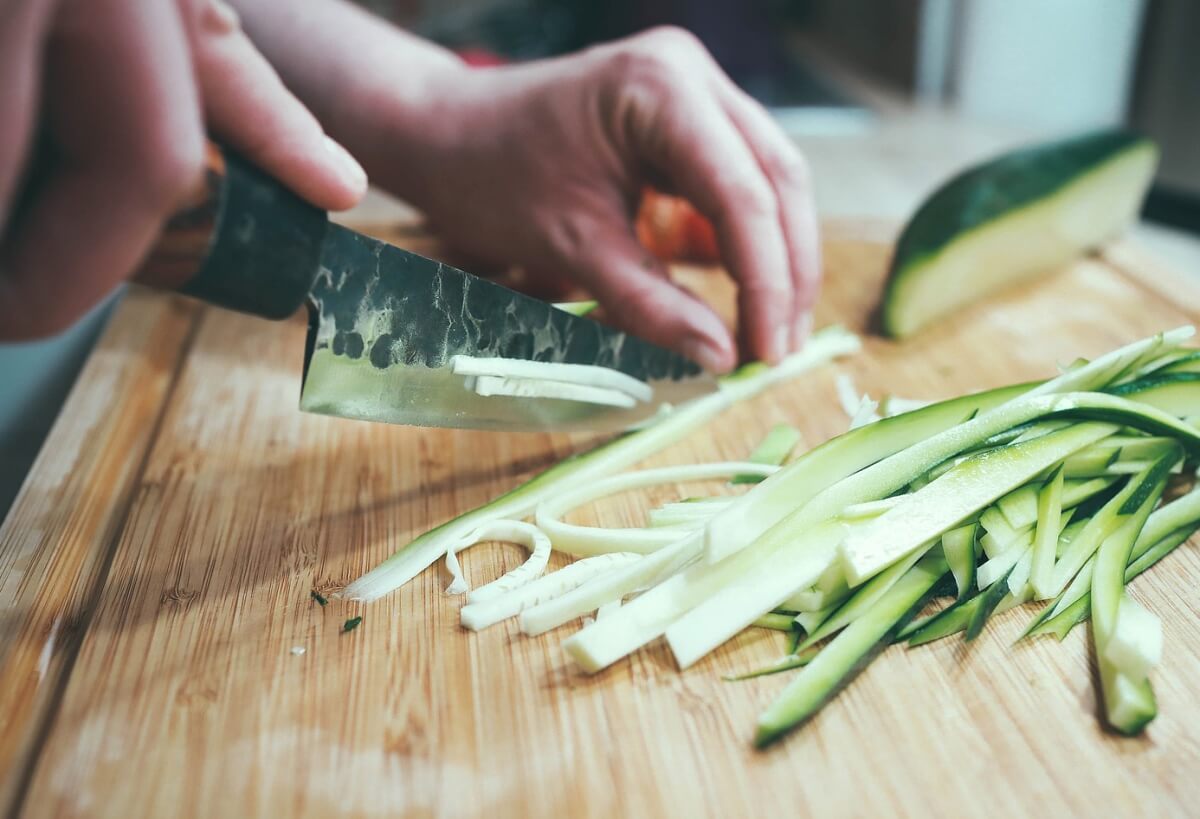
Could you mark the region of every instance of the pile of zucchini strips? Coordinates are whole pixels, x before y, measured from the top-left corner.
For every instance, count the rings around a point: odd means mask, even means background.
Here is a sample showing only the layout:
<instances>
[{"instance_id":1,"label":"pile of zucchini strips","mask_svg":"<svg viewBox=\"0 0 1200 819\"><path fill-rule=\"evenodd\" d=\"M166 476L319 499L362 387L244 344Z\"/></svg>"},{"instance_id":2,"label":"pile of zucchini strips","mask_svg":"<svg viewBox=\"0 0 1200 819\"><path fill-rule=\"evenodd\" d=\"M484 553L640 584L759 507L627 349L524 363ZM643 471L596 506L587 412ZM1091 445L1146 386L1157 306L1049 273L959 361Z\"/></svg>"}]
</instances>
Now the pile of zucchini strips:
<instances>
[{"instance_id":1,"label":"pile of zucchini strips","mask_svg":"<svg viewBox=\"0 0 1200 819\"><path fill-rule=\"evenodd\" d=\"M786 631L791 650L778 661L743 677L787 672L791 678L758 721L755 743L764 746L807 721L883 649L899 641L916 646L958 633L974 640L992 615L1034 601L1043 601L1024 634L1063 636L1089 618L1105 719L1117 733L1137 734L1157 715L1151 675L1162 654L1162 624L1126 592L1126 584L1185 542L1200 525L1200 489L1192 489L1200 438L1200 353L1181 346L1193 333L1186 327L1130 344L1091 361L1077 360L1051 380L1005 387L933 403L863 401L851 430L805 452L794 429L777 427L746 461L625 471L630 465L693 433L730 405L784 379L858 349L858 339L837 327L817 333L804 351L776 368L751 367L724 379L720 393L677 408L654 423L554 467L492 502L427 533L347 588L342 596L369 600L389 592L444 556L455 580L450 591L467 593L461 622L476 631L515 616L525 634L540 634L582 618L585 625L562 643L570 657L588 672L597 672L653 641L664 638L682 670L749 627ZM619 529L571 524L568 512L608 495L656 485L729 478L719 495L688 497L649 510L645 527ZM512 540L530 549L530 561L493 582L469 591L455 553L480 540ZM552 550L579 558L556 571L545 573Z\"/></svg>"}]
</instances>

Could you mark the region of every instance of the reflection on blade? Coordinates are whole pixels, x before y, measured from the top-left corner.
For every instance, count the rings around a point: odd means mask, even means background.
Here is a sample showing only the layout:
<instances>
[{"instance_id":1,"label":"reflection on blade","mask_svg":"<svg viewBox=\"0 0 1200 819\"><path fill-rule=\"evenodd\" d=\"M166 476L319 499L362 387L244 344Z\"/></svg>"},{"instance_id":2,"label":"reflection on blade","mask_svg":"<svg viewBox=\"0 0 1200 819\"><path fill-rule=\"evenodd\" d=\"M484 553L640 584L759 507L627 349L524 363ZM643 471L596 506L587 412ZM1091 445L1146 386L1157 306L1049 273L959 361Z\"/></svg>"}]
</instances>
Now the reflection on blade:
<instances>
[{"instance_id":1,"label":"reflection on blade","mask_svg":"<svg viewBox=\"0 0 1200 819\"><path fill-rule=\"evenodd\" d=\"M308 364L301 400L301 410L364 420L417 425L519 431L570 430L610 431L630 428L654 416L663 403L679 403L716 388L712 379L652 382L655 401L625 408L557 399L478 395L467 387L467 378L444 368L396 365L383 369L374 367L368 360L337 356L327 349L317 349Z\"/></svg>"},{"instance_id":2,"label":"reflection on blade","mask_svg":"<svg viewBox=\"0 0 1200 819\"><path fill-rule=\"evenodd\" d=\"M512 430L582 429L607 430L629 428L653 416L664 403L678 403L716 389L716 382L692 362L672 352L458 270L333 225L323 252L322 269L314 288L301 408L306 411L368 420L419 425ZM451 358L458 355L607 366L653 387L653 401L626 408L563 399L476 395L464 376L451 373Z\"/></svg>"}]
</instances>

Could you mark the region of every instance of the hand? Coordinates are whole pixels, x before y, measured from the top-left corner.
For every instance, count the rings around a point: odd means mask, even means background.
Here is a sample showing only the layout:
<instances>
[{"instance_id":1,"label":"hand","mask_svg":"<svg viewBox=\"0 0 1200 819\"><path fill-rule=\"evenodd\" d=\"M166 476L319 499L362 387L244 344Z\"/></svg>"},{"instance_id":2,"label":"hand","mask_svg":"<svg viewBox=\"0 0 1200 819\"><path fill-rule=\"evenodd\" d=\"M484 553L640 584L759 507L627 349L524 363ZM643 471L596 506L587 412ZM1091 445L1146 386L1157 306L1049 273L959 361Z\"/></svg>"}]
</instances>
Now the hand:
<instances>
[{"instance_id":1,"label":"hand","mask_svg":"<svg viewBox=\"0 0 1200 819\"><path fill-rule=\"evenodd\" d=\"M206 131L239 151L317 206L334 210L352 206L366 190L366 178L360 166L339 145L327 138L314 117L288 90L241 30L236 13L219 0L16 0L0 12L0 120L5 132L0 144L0 338L28 338L62 330L132 274L175 205L201 179ZM14 205L36 138L51 147L54 163L18 213Z\"/></svg>"},{"instance_id":2,"label":"hand","mask_svg":"<svg viewBox=\"0 0 1200 819\"><path fill-rule=\"evenodd\" d=\"M430 81L433 102L418 123L410 106L396 132L405 135L393 154L400 192L423 209L451 244L484 261L519 263L540 278L572 276L607 307L607 314L624 328L679 351L715 371L729 370L738 359L730 333L709 306L671 283L665 266L637 243L633 222L643 186L648 183L688 198L715 226L722 257L739 284L739 325L744 355L774 361L804 342L820 278L819 243L805 162L762 107L738 89L692 36L679 30L661 29L569 57L507 68L446 70ZM392 174L377 166L372 171L386 183Z\"/></svg>"}]
</instances>

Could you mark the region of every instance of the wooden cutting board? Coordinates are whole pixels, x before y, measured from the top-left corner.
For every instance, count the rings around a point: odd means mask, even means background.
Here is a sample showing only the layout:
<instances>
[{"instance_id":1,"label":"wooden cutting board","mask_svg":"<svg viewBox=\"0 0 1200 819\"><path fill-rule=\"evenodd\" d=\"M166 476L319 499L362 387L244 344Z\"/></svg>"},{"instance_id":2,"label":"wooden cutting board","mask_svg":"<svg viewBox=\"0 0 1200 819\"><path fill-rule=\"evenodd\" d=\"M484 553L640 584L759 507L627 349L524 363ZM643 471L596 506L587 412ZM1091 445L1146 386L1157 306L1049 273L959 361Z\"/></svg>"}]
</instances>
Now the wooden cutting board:
<instances>
[{"instance_id":1,"label":"wooden cutting board","mask_svg":"<svg viewBox=\"0 0 1200 819\"><path fill-rule=\"evenodd\" d=\"M383 426L301 414L295 410L304 328L300 322L272 324L135 290L127 296L88 365L0 535L0 797L30 816L419 816L872 815L877 816L1194 815L1200 792L1200 554L1190 543L1135 584L1135 594L1165 621L1167 653L1155 682L1162 713L1143 738L1118 740L1099 729L1086 629L1076 629L1062 645L1050 640L1010 646L1032 608L997 617L980 640L887 651L812 723L766 753L749 747L755 717L786 682L785 676L729 684L720 676L754 667L782 653L781 635L753 629L683 674L658 644L592 678L573 670L558 647L570 626L539 639L523 638L511 621L479 635L461 630L440 568L371 606L312 603L310 589L330 590L356 577L416 534L500 493L586 443L564 435L499 435ZM863 354L733 410L655 463L741 458L772 424L789 421L815 443L845 429L832 378L840 368L868 391L931 399L1054 373L1054 366L1200 317L1200 287L1124 245L1042 283L967 312L901 347L870 336ZM890 248L860 225L827 230L827 281L817 319L863 329L877 296ZM645 504L695 490L679 487L607 502L579 519L635 525ZM487 544L464 555L465 570L478 583L521 560L517 547ZM359 613L366 619L355 632L338 634L343 620Z\"/></svg>"}]
</instances>

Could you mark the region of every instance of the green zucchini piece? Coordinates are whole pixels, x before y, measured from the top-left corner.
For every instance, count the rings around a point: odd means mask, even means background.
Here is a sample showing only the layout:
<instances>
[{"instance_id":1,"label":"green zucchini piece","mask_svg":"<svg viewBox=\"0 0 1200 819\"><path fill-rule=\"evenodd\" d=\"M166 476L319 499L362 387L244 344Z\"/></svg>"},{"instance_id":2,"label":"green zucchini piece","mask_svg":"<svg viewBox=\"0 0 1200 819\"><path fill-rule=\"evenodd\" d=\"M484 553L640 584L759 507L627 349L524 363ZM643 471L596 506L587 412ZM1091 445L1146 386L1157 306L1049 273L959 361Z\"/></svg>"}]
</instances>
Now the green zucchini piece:
<instances>
[{"instance_id":1,"label":"green zucchini piece","mask_svg":"<svg viewBox=\"0 0 1200 819\"><path fill-rule=\"evenodd\" d=\"M1037 498L1037 520L1030 577L1034 593L1044 599L1052 596L1053 567L1057 554L1063 506L1064 467L1060 466L1049 481L1043 487Z\"/></svg>"},{"instance_id":2,"label":"green zucchini piece","mask_svg":"<svg viewBox=\"0 0 1200 819\"><path fill-rule=\"evenodd\" d=\"M803 350L785 359L774 369L755 361L720 379L720 390L680 405L648 425L605 442L592 449L567 458L489 502L424 533L346 587L339 597L371 601L403 585L446 554L447 550L485 522L503 518L521 518L533 512L538 504L563 492L627 468L691 434L741 400L750 398L771 386L839 356L854 353L861 347L860 339L836 325L815 332Z\"/></svg>"},{"instance_id":3,"label":"green zucchini piece","mask_svg":"<svg viewBox=\"0 0 1200 819\"><path fill-rule=\"evenodd\" d=\"M782 465L802 441L802 434L795 428L786 424L779 424L772 428L763 440L749 455L749 462L767 465ZM730 485L760 483L765 478L755 475L736 475L730 481Z\"/></svg>"},{"instance_id":4,"label":"green zucchini piece","mask_svg":"<svg viewBox=\"0 0 1200 819\"><path fill-rule=\"evenodd\" d=\"M851 597L814 631L810 633L798 646L801 651L812 646L853 622L874 606L917 562L921 558L921 553L915 553L889 567L858 588Z\"/></svg>"},{"instance_id":5,"label":"green zucchini piece","mask_svg":"<svg viewBox=\"0 0 1200 819\"><path fill-rule=\"evenodd\" d=\"M1128 383L1106 389L1105 392L1152 405L1178 417L1186 417L1200 414L1200 372L1192 372L1188 371L1153 374Z\"/></svg>"},{"instance_id":6,"label":"green zucchini piece","mask_svg":"<svg viewBox=\"0 0 1200 819\"><path fill-rule=\"evenodd\" d=\"M1046 634L1054 634L1061 642L1074 626L1090 618L1091 591L1087 591L1055 616L1037 618L1026 631L1026 636L1036 636ZM1139 554L1135 545L1134 556L1125 572L1125 580L1126 584L1165 557L1190 538L1200 527L1200 522L1171 533L1161 540L1150 544ZM1043 613L1049 615L1054 607L1048 605ZM1139 546L1143 541L1139 537Z\"/></svg>"},{"instance_id":7,"label":"green zucchini piece","mask_svg":"<svg viewBox=\"0 0 1200 819\"><path fill-rule=\"evenodd\" d=\"M942 536L942 547L950 570L955 580L958 600L967 596L975 582L976 564L976 538L979 526L976 522L949 531Z\"/></svg>"},{"instance_id":8,"label":"green zucchini piece","mask_svg":"<svg viewBox=\"0 0 1200 819\"><path fill-rule=\"evenodd\" d=\"M1135 679L1147 676L1151 670L1161 662L1163 645L1162 624L1158 617L1137 603L1125 592L1119 602L1115 628L1105 650L1105 659L1121 669L1123 673Z\"/></svg>"},{"instance_id":9,"label":"green zucchini piece","mask_svg":"<svg viewBox=\"0 0 1200 819\"><path fill-rule=\"evenodd\" d=\"M1161 496L1161 489L1155 489L1162 484L1176 458L1172 453L1148 467L1141 473L1130 479L1126 486L1104 505L1088 522L1080 533L1074 537L1054 566L1049 587L1044 588L1044 593L1060 594L1078 575L1114 529L1122 525L1129 516L1137 513L1146 497L1157 492L1157 496Z\"/></svg>"},{"instance_id":10,"label":"green zucchini piece","mask_svg":"<svg viewBox=\"0 0 1200 819\"><path fill-rule=\"evenodd\" d=\"M984 590L979 597L980 601L972 611L966 625L965 639L969 642L973 640L981 633L986 622L1009 591L1008 577L1015 569L1011 569L1002 578Z\"/></svg>"},{"instance_id":11,"label":"green zucchini piece","mask_svg":"<svg viewBox=\"0 0 1200 819\"><path fill-rule=\"evenodd\" d=\"M725 681L740 681L779 673L800 668L810 663L817 655L821 649L820 647L813 647L799 654L794 648L789 654L772 664L743 674L724 677Z\"/></svg>"},{"instance_id":12,"label":"green zucchini piece","mask_svg":"<svg viewBox=\"0 0 1200 819\"><path fill-rule=\"evenodd\" d=\"M755 744L761 748L780 738L809 719L881 651L890 644L892 635L923 605L947 571L946 561L940 553L924 557L901 578L871 607L818 652L759 718Z\"/></svg>"},{"instance_id":13,"label":"green zucchini piece","mask_svg":"<svg viewBox=\"0 0 1200 819\"><path fill-rule=\"evenodd\" d=\"M1147 492L1131 498L1121 510L1125 517L1113 532L1105 538L1097 553L1091 581L1091 599L1092 629L1106 718L1110 726L1119 732L1127 735L1139 733L1156 715L1157 708L1152 689L1141 665L1127 666L1113 660L1108 650L1118 630L1118 619L1124 591L1124 574L1137 539L1165 487L1165 474Z\"/></svg>"},{"instance_id":14,"label":"green zucchini piece","mask_svg":"<svg viewBox=\"0 0 1200 819\"><path fill-rule=\"evenodd\" d=\"M1183 351L1184 354L1173 358L1171 361L1159 370L1152 370L1151 373L1161 372L1162 373L1200 373L1200 351Z\"/></svg>"},{"instance_id":15,"label":"green zucchini piece","mask_svg":"<svg viewBox=\"0 0 1200 819\"><path fill-rule=\"evenodd\" d=\"M1010 525L1015 529L1021 529L1032 526L1038 521L1038 503L1039 485L1025 485L1000 498L996 504Z\"/></svg>"},{"instance_id":16,"label":"green zucchini piece","mask_svg":"<svg viewBox=\"0 0 1200 819\"><path fill-rule=\"evenodd\" d=\"M966 462L917 492L878 518L869 526L848 535L842 550L847 578L852 585L863 581L898 559L936 538L1018 486L1082 448L1117 431L1112 425L1101 423L1080 423L983 457ZM982 416L973 423L986 420L989 416Z\"/></svg>"},{"instance_id":17,"label":"green zucchini piece","mask_svg":"<svg viewBox=\"0 0 1200 819\"><path fill-rule=\"evenodd\" d=\"M790 632L796 628L794 621L794 615L790 615L772 612L761 616L752 623L753 626L780 631Z\"/></svg>"},{"instance_id":18,"label":"green zucchini piece","mask_svg":"<svg viewBox=\"0 0 1200 819\"><path fill-rule=\"evenodd\" d=\"M1005 154L952 178L924 202L906 226L896 246L882 307L883 330L893 338L907 338L925 325L999 289L1060 267L1121 231L1135 218L1155 169L1159 152L1151 141L1126 132L1109 130L1037 145Z\"/></svg>"},{"instance_id":19,"label":"green zucchini piece","mask_svg":"<svg viewBox=\"0 0 1200 819\"><path fill-rule=\"evenodd\" d=\"M556 308L580 317L586 316L594 311L598 308L598 301L594 300L585 300L573 302L561 302L553 304Z\"/></svg>"}]
</instances>

